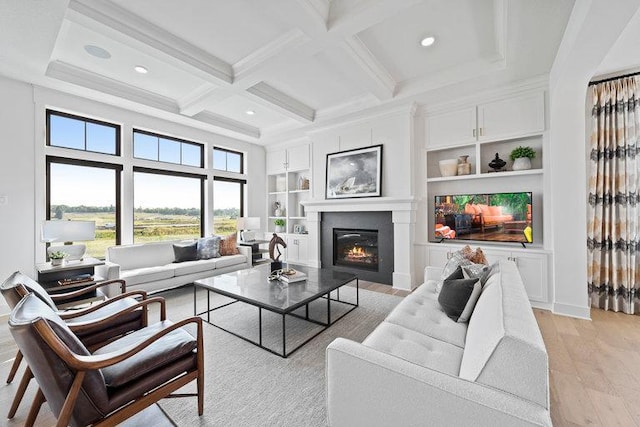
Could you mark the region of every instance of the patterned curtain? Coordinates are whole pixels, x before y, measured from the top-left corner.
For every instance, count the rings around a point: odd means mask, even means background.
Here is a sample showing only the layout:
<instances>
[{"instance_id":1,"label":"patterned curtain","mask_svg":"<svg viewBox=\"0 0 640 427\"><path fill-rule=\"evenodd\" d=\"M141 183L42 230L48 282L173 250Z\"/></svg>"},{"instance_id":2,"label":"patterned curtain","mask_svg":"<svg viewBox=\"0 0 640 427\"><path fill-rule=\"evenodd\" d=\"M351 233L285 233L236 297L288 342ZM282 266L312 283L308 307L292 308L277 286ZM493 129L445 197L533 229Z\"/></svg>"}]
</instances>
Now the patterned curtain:
<instances>
[{"instance_id":1,"label":"patterned curtain","mask_svg":"<svg viewBox=\"0 0 640 427\"><path fill-rule=\"evenodd\" d=\"M640 255L639 226L640 208L638 192L640 175L640 151L638 144L640 133L640 101L638 97L638 82L634 76L603 83L590 87L593 103L591 122L589 195L588 212L588 284L591 306L608 310L630 314L638 313L640 306Z\"/></svg>"}]
</instances>

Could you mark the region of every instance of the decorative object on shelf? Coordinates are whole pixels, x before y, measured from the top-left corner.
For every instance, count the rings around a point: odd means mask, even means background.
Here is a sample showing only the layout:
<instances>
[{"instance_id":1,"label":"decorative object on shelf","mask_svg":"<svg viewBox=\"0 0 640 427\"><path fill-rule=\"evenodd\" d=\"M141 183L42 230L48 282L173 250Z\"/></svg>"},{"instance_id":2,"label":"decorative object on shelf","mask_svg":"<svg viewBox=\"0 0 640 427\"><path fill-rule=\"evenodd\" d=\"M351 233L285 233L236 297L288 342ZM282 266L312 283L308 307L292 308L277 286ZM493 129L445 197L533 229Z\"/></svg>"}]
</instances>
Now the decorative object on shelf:
<instances>
[{"instance_id":1,"label":"decorative object on shelf","mask_svg":"<svg viewBox=\"0 0 640 427\"><path fill-rule=\"evenodd\" d=\"M51 260L51 265L54 266L61 266L65 265L66 261L67 253L62 251L54 251L49 253L49 257Z\"/></svg>"},{"instance_id":2,"label":"decorative object on shelf","mask_svg":"<svg viewBox=\"0 0 640 427\"><path fill-rule=\"evenodd\" d=\"M286 189L286 177L283 175L278 175L277 177L276 175L275 191L278 192L284 192Z\"/></svg>"},{"instance_id":3,"label":"decorative object on shelf","mask_svg":"<svg viewBox=\"0 0 640 427\"><path fill-rule=\"evenodd\" d=\"M373 197L381 197L382 171L382 145L327 154L326 167L326 199Z\"/></svg>"},{"instance_id":4,"label":"decorative object on shelf","mask_svg":"<svg viewBox=\"0 0 640 427\"><path fill-rule=\"evenodd\" d=\"M471 172L471 163L468 162L468 159L469 155L462 155L460 156L459 157L459 162L457 166L457 175L469 175Z\"/></svg>"},{"instance_id":5,"label":"decorative object on shelf","mask_svg":"<svg viewBox=\"0 0 640 427\"><path fill-rule=\"evenodd\" d=\"M280 261L280 257L282 254L280 250L279 246L286 248L287 246L284 240L275 233L274 232L272 238L269 243L269 256L271 260L271 271L282 270L282 262ZM274 254L277 250L277 256Z\"/></svg>"},{"instance_id":6,"label":"decorative object on shelf","mask_svg":"<svg viewBox=\"0 0 640 427\"><path fill-rule=\"evenodd\" d=\"M458 171L458 159L445 159L439 161L439 166L440 172L443 177L456 176Z\"/></svg>"},{"instance_id":7,"label":"decorative object on shelf","mask_svg":"<svg viewBox=\"0 0 640 427\"><path fill-rule=\"evenodd\" d=\"M239 217L237 223L237 229L240 233L240 241L250 242L255 240L256 231L260 230L261 226L261 222L259 217Z\"/></svg>"},{"instance_id":8,"label":"decorative object on shelf","mask_svg":"<svg viewBox=\"0 0 640 427\"><path fill-rule=\"evenodd\" d=\"M512 151L510 155L511 160L514 162L512 168L514 171L521 170L526 170L531 169L531 159L535 158L536 154L534 150L530 147L519 146Z\"/></svg>"},{"instance_id":9,"label":"decorative object on shelf","mask_svg":"<svg viewBox=\"0 0 640 427\"><path fill-rule=\"evenodd\" d=\"M283 216L283 213L280 202L278 201L277 200L274 204L274 216L278 217Z\"/></svg>"},{"instance_id":10,"label":"decorative object on shelf","mask_svg":"<svg viewBox=\"0 0 640 427\"><path fill-rule=\"evenodd\" d=\"M310 187L310 182L308 178L303 176L300 176L298 182L298 190L308 190Z\"/></svg>"},{"instance_id":11,"label":"decorative object on shelf","mask_svg":"<svg viewBox=\"0 0 640 427\"><path fill-rule=\"evenodd\" d=\"M503 171L503 169L506 164L506 162L500 158L498 153L496 153L494 159L488 164L491 169L493 169L493 172L496 172Z\"/></svg>"},{"instance_id":12,"label":"decorative object on shelf","mask_svg":"<svg viewBox=\"0 0 640 427\"><path fill-rule=\"evenodd\" d=\"M278 232L284 232L285 220L281 218L278 218L274 220L275 227L275 231Z\"/></svg>"},{"instance_id":13,"label":"decorative object on shelf","mask_svg":"<svg viewBox=\"0 0 640 427\"><path fill-rule=\"evenodd\" d=\"M90 241L95 240L95 221L63 220L46 220L42 222L41 235L41 241L47 243L64 242L64 247L55 246L51 246L47 249L50 259L52 252L63 250L67 255L67 260L82 260L86 252L86 246L83 244L73 244L74 241Z\"/></svg>"},{"instance_id":14,"label":"decorative object on shelf","mask_svg":"<svg viewBox=\"0 0 640 427\"><path fill-rule=\"evenodd\" d=\"M305 231L305 226L300 224L296 224L293 229L294 233L299 234L303 234Z\"/></svg>"}]
</instances>

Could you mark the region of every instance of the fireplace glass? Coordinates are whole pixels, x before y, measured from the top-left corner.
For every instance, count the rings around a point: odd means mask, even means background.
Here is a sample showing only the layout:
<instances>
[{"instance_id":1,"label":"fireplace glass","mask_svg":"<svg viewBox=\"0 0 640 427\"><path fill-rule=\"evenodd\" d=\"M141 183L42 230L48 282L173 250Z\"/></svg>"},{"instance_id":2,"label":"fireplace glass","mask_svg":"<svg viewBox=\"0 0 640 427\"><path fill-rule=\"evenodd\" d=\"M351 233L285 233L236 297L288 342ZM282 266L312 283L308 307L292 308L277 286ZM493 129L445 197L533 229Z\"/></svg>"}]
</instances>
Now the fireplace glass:
<instances>
[{"instance_id":1,"label":"fireplace glass","mask_svg":"<svg viewBox=\"0 0 640 427\"><path fill-rule=\"evenodd\" d=\"M347 266L369 270L378 271L378 232L374 230L342 229L333 229L333 237L334 241L333 248L333 255L334 265L340 265Z\"/></svg>"}]
</instances>

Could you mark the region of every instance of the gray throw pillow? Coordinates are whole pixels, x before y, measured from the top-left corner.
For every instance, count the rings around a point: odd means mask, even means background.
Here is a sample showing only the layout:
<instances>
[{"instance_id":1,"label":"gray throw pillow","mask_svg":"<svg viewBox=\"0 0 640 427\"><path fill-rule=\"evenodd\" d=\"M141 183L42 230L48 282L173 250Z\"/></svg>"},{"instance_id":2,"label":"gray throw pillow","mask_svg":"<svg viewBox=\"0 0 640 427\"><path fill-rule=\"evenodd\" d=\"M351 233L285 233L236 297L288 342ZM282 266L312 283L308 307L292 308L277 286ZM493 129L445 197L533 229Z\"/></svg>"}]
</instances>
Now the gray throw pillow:
<instances>
[{"instance_id":1,"label":"gray throw pillow","mask_svg":"<svg viewBox=\"0 0 640 427\"><path fill-rule=\"evenodd\" d=\"M443 287L438 297L438 301L447 316L458 323L465 323L469 321L482 290L482 286L479 279L445 279L443 283Z\"/></svg>"},{"instance_id":2,"label":"gray throw pillow","mask_svg":"<svg viewBox=\"0 0 640 427\"><path fill-rule=\"evenodd\" d=\"M216 236L206 237L198 239L197 244L197 259L208 259L220 257L219 249L221 237Z\"/></svg>"},{"instance_id":3,"label":"gray throw pillow","mask_svg":"<svg viewBox=\"0 0 640 427\"><path fill-rule=\"evenodd\" d=\"M182 245L173 244L174 255L175 259L174 262L178 263L188 261L192 261L197 260L197 242L192 243L194 244Z\"/></svg>"},{"instance_id":4,"label":"gray throw pillow","mask_svg":"<svg viewBox=\"0 0 640 427\"><path fill-rule=\"evenodd\" d=\"M480 279L481 285L484 286L491 273L491 267L483 264L472 264L470 265L462 266L461 268L464 278L469 279Z\"/></svg>"},{"instance_id":5,"label":"gray throw pillow","mask_svg":"<svg viewBox=\"0 0 640 427\"><path fill-rule=\"evenodd\" d=\"M448 277L460 266L465 266L473 263L466 258L465 258L463 254L459 251L452 254L444 268L440 278L440 281L436 283L436 292L440 292L442 285L442 281Z\"/></svg>"}]
</instances>

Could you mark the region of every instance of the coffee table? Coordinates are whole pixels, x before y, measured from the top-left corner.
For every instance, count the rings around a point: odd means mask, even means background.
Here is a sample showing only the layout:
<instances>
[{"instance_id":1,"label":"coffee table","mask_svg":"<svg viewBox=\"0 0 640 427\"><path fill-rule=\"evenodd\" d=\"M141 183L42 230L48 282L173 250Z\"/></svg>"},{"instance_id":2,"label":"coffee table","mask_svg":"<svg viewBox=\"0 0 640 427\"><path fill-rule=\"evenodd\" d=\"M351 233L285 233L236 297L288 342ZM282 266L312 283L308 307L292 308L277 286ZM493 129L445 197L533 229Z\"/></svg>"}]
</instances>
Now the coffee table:
<instances>
[{"instance_id":1,"label":"coffee table","mask_svg":"<svg viewBox=\"0 0 640 427\"><path fill-rule=\"evenodd\" d=\"M359 284L358 277L351 273L293 265L289 266L307 274L307 281L285 284L276 281L270 282L267 278L270 272L270 265L259 266L194 281L194 315L200 316L208 323L283 358L287 358L296 351L357 307L359 303ZM259 333L257 342L212 322L211 313L222 308L239 302L258 307L258 323ZM286 316L292 316L323 327L322 329L291 350L287 351L285 326ZM262 310L266 310L282 316L282 352L276 351L263 345L262 326ZM309 304L320 299L326 299L326 323L309 317ZM340 288L352 282L356 283L356 303L340 300ZM207 311L197 312L197 289L205 289L207 293ZM331 302L352 306L349 310L336 317L331 316ZM231 302L214 307L211 306L211 292L231 298ZM304 307L304 315L293 312ZM335 298L330 295L335 290Z\"/></svg>"}]
</instances>

